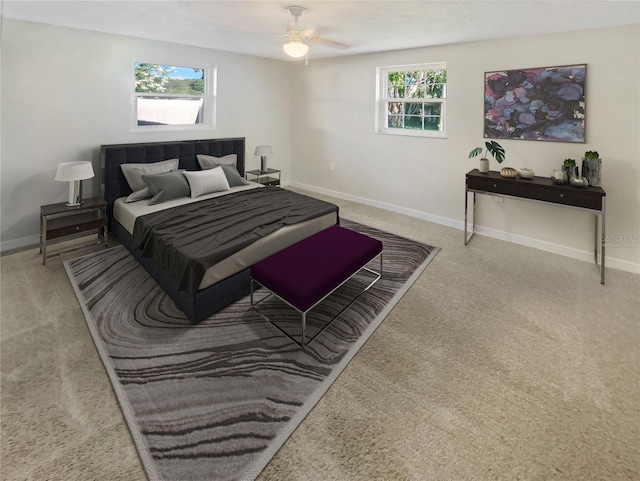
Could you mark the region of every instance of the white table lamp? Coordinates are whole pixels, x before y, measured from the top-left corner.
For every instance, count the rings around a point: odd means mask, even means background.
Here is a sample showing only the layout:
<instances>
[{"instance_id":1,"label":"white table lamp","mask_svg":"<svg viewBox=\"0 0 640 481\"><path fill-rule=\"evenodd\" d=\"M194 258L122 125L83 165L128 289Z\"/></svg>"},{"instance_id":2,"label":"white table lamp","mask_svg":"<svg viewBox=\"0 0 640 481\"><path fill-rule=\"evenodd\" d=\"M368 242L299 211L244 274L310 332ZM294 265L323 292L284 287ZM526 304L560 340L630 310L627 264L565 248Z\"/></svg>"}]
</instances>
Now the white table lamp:
<instances>
[{"instance_id":1,"label":"white table lamp","mask_svg":"<svg viewBox=\"0 0 640 481\"><path fill-rule=\"evenodd\" d=\"M88 179L94 177L94 173L91 162L87 161L76 161L72 162L64 162L59 164L55 178L56 181L69 181L69 196L67 204L69 206L77 206L82 204L82 180Z\"/></svg>"},{"instance_id":2,"label":"white table lamp","mask_svg":"<svg viewBox=\"0 0 640 481\"><path fill-rule=\"evenodd\" d=\"M260 169L263 173L267 171L267 156L273 155L272 147L267 145L258 145L256 147L254 155L261 157L261 167Z\"/></svg>"}]
</instances>

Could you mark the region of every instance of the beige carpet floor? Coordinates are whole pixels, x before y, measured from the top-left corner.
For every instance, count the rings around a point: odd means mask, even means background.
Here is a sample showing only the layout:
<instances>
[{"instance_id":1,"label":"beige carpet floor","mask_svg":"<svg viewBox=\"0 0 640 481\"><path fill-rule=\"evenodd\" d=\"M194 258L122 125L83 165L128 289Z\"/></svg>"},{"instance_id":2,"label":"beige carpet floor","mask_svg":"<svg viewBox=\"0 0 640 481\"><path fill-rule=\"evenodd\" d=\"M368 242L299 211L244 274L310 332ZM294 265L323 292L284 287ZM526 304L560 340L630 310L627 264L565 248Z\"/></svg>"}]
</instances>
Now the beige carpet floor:
<instances>
[{"instance_id":1,"label":"beige carpet floor","mask_svg":"<svg viewBox=\"0 0 640 481\"><path fill-rule=\"evenodd\" d=\"M476 235L465 248L461 231L359 204L334 199L344 217L442 248L438 255L258 478L263 481L270 480L579 480L640 479L640 276L608 268L606 285L602 286L592 264ZM37 248L1 256L1 480L142 480L146 479L116 400L62 266L63 257L52 259L43 267Z\"/></svg>"}]
</instances>

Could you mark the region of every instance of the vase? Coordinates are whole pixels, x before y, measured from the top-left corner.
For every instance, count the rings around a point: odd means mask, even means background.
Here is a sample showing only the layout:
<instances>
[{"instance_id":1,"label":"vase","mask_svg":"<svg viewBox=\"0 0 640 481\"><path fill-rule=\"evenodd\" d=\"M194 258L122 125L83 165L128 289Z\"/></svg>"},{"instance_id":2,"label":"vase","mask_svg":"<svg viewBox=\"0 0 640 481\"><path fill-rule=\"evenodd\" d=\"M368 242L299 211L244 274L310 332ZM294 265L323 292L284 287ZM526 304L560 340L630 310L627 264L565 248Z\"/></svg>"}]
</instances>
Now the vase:
<instances>
[{"instance_id":1,"label":"vase","mask_svg":"<svg viewBox=\"0 0 640 481\"><path fill-rule=\"evenodd\" d=\"M572 177L578 177L578 167L576 166L568 166L564 165L563 168L566 174L566 178L568 182Z\"/></svg>"},{"instance_id":2,"label":"vase","mask_svg":"<svg viewBox=\"0 0 640 481\"><path fill-rule=\"evenodd\" d=\"M485 158L481 158L479 162L479 172L481 173L485 173L485 174L489 172L489 160Z\"/></svg>"},{"instance_id":3,"label":"vase","mask_svg":"<svg viewBox=\"0 0 640 481\"><path fill-rule=\"evenodd\" d=\"M601 168L602 162L601 158L594 159L584 158L582 160L582 176L587 178L590 186L597 187L601 187Z\"/></svg>"},{"instance_id":4,"label":"vase","mask_svg":"<svg viewBox=\"0 0 640 481\"><path fill-rule=\"evenodd\" d=\"M554 169L552 174L551 179L554 184L565 184L568 182L566 170L564 168L562 169Z\"/></svg>"}]
</instances>

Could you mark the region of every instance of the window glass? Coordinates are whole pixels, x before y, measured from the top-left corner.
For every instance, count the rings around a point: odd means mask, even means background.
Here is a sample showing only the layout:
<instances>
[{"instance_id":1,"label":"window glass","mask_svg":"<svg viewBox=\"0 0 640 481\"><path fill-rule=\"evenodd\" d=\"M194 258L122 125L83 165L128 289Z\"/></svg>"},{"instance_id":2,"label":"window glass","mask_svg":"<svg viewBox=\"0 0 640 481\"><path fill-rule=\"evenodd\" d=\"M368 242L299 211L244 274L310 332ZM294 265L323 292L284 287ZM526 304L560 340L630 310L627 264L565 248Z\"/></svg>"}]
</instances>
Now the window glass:
<instances>
[{"instance_id":1,"label":"window glass","mask_svg":"<svg viewBox=\"0 0 640 481\"><path fill-rule=\"evenodd\" d=\"M443 63L392 67L381 67L377 69L378 81L378 91L376 121L376 131L383 133L391 133L401 135L416 135L440 137L444 136L444 122L446 95L446 85L447 77L446 64Z\"/></svg>"},{"instance_id":2,"label":"window glass","mask_svg":"<svg viewBox=\"0 0 640 481\"><path fill-rule=\"evenodd\" d=\"M137 62L134 66L135 73L134 94L134 128L154 127L158 129L176 127L184 128L207 125L213 128L214 120L212 116L215 98L210 77L214 74L213 69L156 64Z\"/></svg>"}]
</instances>

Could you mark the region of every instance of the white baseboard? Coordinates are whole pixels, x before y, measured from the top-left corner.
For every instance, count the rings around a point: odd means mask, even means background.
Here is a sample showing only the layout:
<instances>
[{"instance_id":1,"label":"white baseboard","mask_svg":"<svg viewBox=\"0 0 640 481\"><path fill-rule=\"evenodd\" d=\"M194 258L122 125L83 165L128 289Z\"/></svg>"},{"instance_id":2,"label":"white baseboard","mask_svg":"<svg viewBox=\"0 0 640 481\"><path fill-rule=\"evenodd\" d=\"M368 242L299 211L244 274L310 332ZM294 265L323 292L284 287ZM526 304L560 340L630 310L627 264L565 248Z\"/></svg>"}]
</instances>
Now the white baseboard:
<instances>
[{"instance_id":1,"label":"white baseboard","mask_svg":"<svg viewBox=\"0 0 640 481\"><path fill-rule=\"evenodd\" d=\"M16 249L27 247L38 246L40 242L39 234L18 239L0 242L0 252L4 252Z\"/></svg>"},{"instance_id":2,"label":"white baseboard","mask_svg":"<svg viewBox=\"0 0 640 481\"><path fill-rule=\"evenodd\" d=\"M400 206L357 196L343 193L296 182L289 182L291 186L325 195L359 203L399 213L444 225L460 229L463 229L463 223L455 220Z\"/></svg>"},{"instance_id":3,"label":"white baseboard","mask_svg":"<svg viewBox=\"0 0 640 481\"><path fill-rule=\"evenodd\" d=\"M295 187L324 195L375 207L428 221L462 230L464 229L464 224L460 221L396 205L314 186L297 182L286 182L281 185ZM565 246L507 232L489 228L477 226L475 230L477 234L526 246L589 262L593 262L593 252L580 250ZM3 242L0 242L0 252L4 252L25 247L37 246L40 242L39 235L35 235ZM640 274L640 264L638 264L606 256L606 266L637 274Z\"/></svg>"},{"instance_id":4,"label":"white baseboard","mask_svg":"<svg viewBox=\"0 0 640 481\"><path fill-rule=\"evenodd\" d=\"M6 241L0 241L0 252L4 253L15 249L19 249L27 247L39 246L40 242L40 237L39 234ZM88 182L83 184L83 198L85 199L93 197L93 191L91 183ZM58 201L63 203L66 199Z\"/></svg>"},{"instance_id":5,"label":"white baseboard","mask_svg":"<svg viewBox=\"0 0 640 481\"><path fill-rule=\"evenodd\" d=\"M290 182L288 185L324 195L371 206L402 214L455 228L464 231L464 222L400 206L318 187L297 182ZM489 228L477 226L475 230L477 234L526 246L593 263L593 252L580 250L573 248L507 232ZM640 274L640 265L630 262L606 256L606 266L637 274Z\"/></svg>"}]
</instances>

